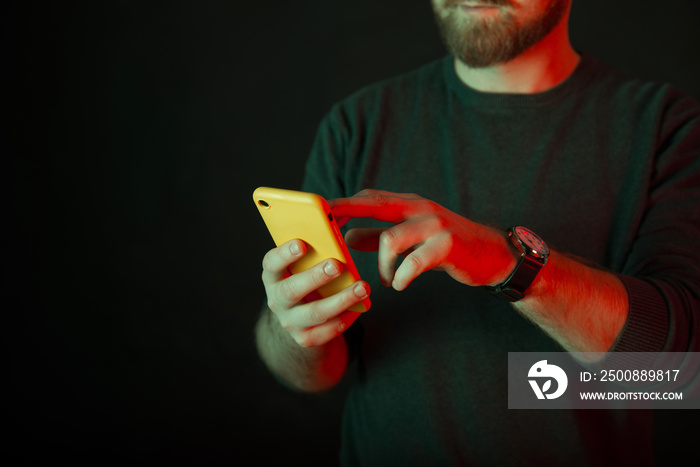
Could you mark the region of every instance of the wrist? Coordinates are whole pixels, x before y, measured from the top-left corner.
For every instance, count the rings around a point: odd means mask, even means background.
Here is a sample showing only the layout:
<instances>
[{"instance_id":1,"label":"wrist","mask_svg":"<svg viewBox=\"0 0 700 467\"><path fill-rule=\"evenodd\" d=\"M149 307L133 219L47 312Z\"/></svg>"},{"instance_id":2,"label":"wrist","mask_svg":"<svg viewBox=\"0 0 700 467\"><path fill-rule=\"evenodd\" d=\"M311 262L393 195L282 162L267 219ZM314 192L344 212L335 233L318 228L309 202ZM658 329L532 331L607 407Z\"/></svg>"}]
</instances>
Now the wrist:
<instances>
[{"instance_id":1,"label":"wrist","mask_svg":"<svg viewBox=\"0 0 700 467\"><path fill-rule=\"evenodd\" d=\"M501 299L512 302L518 301L524 298L527 291L536 279L540 271L546 263L549 255L549 249L545 243L537 234L522 226L514 226L507 230L507 240L512 247L511 251L518 256L516 264L507 277L501 282L496 285L485 286L485 291Z\"/></svg>"},{"instance_id":2,"label":"wrist","mask_svg":"<svg viewBox=\"0 0 700 467\"><path fill-rule=\"evenodd\" d=\"M483 285L493 287L506 281L518 265L521 259L521 255L514 247L509 238L507 231L499 230L495 231L499 238L497 253L497 257L499 258L499 272L493 276L493 280L489 283Z\"/></svg>"}]
</instances>

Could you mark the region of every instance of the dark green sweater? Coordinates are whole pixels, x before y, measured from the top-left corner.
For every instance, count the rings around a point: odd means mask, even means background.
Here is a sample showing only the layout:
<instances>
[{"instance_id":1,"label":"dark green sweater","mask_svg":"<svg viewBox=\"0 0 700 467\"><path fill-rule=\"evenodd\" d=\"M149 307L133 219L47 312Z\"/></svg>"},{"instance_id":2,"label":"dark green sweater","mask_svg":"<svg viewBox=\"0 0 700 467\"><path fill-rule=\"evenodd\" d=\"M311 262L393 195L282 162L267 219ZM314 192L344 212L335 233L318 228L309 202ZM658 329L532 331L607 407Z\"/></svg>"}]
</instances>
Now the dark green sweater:
<instances>
[{"instance_id":1,"label":"dark green sweater","mask_svg":"<svg viewBox=\"0 0 700 467\"><path fill-rule=\"evenodd\" d=\"M585 53L579 67L569 79L552 90L532 95L487 94L468 89L456 76L450 56L402 76L365 88L335 106L322 122L308 164L303 189L331 198L349 196L365 188L418 193L472 220L502 227L521 224L533 229L553 247L597 263L619 274L628 290L630 301L629 317L614 351L700 351L700 247L700 109L696 102L671 87L630 79ZM461 285L442 272L426 272L401 293L380 285L374 253L353 253L361 274L372 285L372 310L361 316L346 334L356 354L352 386L344 414L342 458L346 465L606 465L616 462L641 465L651 463L651 412L644 410L507 410L507 352L562 351L554 341L508 306L479 289ZM354 225L367 225L369 221L355 220Z\"/></svg>"}]
</instances>

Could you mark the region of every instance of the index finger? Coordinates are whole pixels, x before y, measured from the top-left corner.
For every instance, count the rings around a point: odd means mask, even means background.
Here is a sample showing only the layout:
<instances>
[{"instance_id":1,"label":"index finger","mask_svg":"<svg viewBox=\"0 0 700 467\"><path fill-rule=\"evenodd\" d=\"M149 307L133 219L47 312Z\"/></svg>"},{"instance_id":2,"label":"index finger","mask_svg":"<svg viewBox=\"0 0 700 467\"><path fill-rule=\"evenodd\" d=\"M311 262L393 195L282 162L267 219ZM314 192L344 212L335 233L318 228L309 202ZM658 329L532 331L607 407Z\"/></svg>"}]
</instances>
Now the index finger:
<instances>
[{"instance_id":1,"label":"index finger","mask_svg":"<svg viewBox=\"0 0 700 467\"><path fill-rule=\"evenodd\" d=\"M416 209L415 202L423 198L412 194L400 194L376 190L364 190L353 196L348 198L337 198L328 202L336 218L350 217L348 218L366 217L385 222L398 223L403 221L415 213Z\"/></svg>"},{"instance_id":2,"label":"index finger","mask_svg":"<svg viewBox=\"0 0 700 467\"><path fill-rule=\"evenodd\" d=\"M287 268L306 253L306 243L298 239L293 239L267 252L263 259L263 274L268 276L273 279L278 280L282 278L287 272Z\"/></svg>"}]
</instances>

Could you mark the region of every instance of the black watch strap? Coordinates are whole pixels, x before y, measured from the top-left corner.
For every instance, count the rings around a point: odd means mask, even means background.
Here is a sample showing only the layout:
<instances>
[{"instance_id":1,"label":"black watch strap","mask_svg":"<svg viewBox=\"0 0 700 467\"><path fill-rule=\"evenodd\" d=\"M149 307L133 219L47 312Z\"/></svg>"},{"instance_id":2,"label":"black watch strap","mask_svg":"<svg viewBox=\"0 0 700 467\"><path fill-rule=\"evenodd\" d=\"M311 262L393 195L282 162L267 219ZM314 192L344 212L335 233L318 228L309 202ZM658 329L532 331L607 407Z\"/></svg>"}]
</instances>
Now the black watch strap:
<instances>
[{"instance_id":1,"label":"black watch strap","mask_svg":"<svg viewBox=\"0 0 700 467\"><path fill-rule=\"evenodd\" d=\"M510 302L514 302L524 298L526 290L529 288L540 270L546 263L549 250L543 242L537 245L539 237L531 231L523 227L514 226L508 230L509 238L514 247L518 248L521 255L519 261L514 269L504 282L495 286L485 286L485 290L489 293L497 297ZM528 237L527 241L532 246L528 247L519 236L517 232Z\"/></svg>"},{"instance_id":2,"label":"black watch strap","mask_svg":"<svg viewBox=\"0 0 700 467\"><path fill-rule=\"evenodd\" d=\"M497 297L507 301L514 302L524 298L525 291L532 283L543 265L542 262L528 256L523 255L511 274L504 282L495 286L484 286L487 292Z\"/></svg>"}]
</instances>

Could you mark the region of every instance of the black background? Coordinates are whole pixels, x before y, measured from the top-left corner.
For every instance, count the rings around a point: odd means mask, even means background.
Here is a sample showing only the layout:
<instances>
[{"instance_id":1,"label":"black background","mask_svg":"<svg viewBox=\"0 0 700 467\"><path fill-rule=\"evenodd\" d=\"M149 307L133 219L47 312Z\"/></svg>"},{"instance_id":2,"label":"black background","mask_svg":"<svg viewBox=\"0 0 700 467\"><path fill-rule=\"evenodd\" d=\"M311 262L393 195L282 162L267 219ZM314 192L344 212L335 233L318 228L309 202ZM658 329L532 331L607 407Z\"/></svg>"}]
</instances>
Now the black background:
<instances>
[{"instance_id":1,"label":"black background","mask_svg":"<svg viewBox=\"0 0 700 467\"><path fill-rule=\"evenodd\" d=\"M343 387L321 396L299 395L283 389L268 374L255 354L252 330L263 296L259 261L272 244L251 200L252 190L261 185L298 188L317 123L333 103L363 85L403 72L445 55L434 27L429 1L309 0L302 2L4 2L2 9L1 113L3 226L2 339L4 360L2 409L4 457L19 465L36 459L65 459L77 464L110 462L158 465L334 464ZM575 2L571 25L573 46L594 54L632 75L670 82L700 100L700 4L692 0L617 2L587 0ZM690 412L660 411L656 439L660 465L671 465L690 450L700 431L685 427L696 416Z\"/></svg>"}]
</instances>

